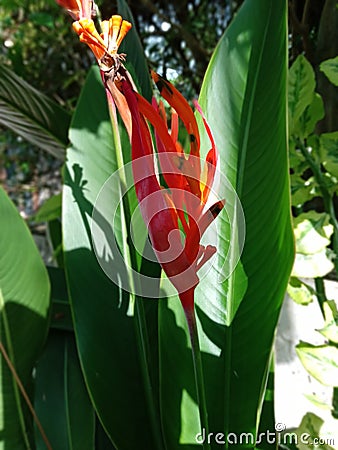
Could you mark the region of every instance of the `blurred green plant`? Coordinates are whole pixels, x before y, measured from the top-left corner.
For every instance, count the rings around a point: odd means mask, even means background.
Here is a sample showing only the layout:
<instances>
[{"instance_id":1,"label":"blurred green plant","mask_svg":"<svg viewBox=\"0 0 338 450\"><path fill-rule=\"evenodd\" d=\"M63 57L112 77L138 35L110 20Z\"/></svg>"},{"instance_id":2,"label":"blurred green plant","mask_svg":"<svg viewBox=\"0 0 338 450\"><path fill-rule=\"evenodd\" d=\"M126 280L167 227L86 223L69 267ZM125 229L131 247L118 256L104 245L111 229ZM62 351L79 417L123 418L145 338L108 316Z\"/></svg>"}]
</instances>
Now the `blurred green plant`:
<instances>
[{"instance_id":1,"label":"blurred green plant","mask_svg":"<svg viewBox=\"0 0 338 450\"><path fill-rule=\"evenodd\" d=\"M296 243L296 257L288 290L289 295L298 303L305 305L315 300L318 301L325 322L324 329L318 330L327 340L323 345L317 346L302 341L296 349L301 361L310 374L322 383L333 388L332 415L337 419L338 373L338 353L337 340L338 322L337 307L334 301L327 298L324 280L328 275L337 281L338 261L338 230L337 211L338 176L337 165L338 143L338 132L321 133L315 128L324 115L324 107L322 98L316 91L315 73L310 63L301 54L295 61L289 70L289 118L291 185L291 200L294 210L294 228ZM321 63L320 68L333 84L338 85L338 59L334 58ZM309 285L310 279L314 279L314 289Z\"/></svg>"}]
</instances>

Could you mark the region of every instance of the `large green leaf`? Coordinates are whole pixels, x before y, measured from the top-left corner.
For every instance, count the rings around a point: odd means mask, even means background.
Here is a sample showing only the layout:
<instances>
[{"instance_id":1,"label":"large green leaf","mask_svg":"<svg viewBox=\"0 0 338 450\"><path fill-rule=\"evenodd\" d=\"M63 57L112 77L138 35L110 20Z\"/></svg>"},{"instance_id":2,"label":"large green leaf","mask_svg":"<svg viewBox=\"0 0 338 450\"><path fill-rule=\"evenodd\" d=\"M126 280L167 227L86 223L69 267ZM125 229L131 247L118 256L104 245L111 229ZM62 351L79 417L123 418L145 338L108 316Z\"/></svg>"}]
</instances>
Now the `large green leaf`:
<instances>
[{"instance_id":1,"label":"large green leaf","mask_svg":"<svg viewBox=\"0 0 338 450\"><path fill-rule=\"evenodd\" d=\"M288 82L289 86L288 95L288 106L290 126L290 133L292 134L297 126L297 122L305 111L307 107L311 105L314 99L315 81L315 76L314 71L311 65L304 55L299 55L293 64L290 69Z\"/></svg>"},{"instance_id":2,"label":"large green leaf","mask_svg":"<svg viewBox=\"0 0 338 450\"><path fill-rule=\"evenodd\" d=\"M85 385L77 356L74 335L68 332L51 330L44 352L37 365L36 370L35 407L53 450L94 450L95 434L95 415ZM44 450L45 446L38 432L36 434L37 450Z\"/></svg>"},{"instance_id":3,"label":"large green leaf","mask_svg":"<svg viewBox=\"0 0 338 450\"><path fill-rule=\"evenodd\" d=\"M104 91L98 70L91 70L77 107L71 127L70 139L73 146L68 149L63 196L63 232L66 270L72 306L77 344L86 382L95 407L105 429L116 446L122 449L155 448L153 430L159 431L158 419L155 413L156 391L151 384L145 363L149 356L146 349L150 347L143 332L155 337L154 346L156 350L156 303L151 301L146 306L146 316L155 314L152 326L146 327L142 325L145 320L141 298L135 306L133 297L108 278L101 267L117 278L125 280L127 271L126 266L129 258L127 241L124 236L124 224L119 213L114 218L113 203L120 201L121 189L119 178L114 178L112 183L110 177L118 168L116 152ZM92 240L91 229L101 238L94 240L94 245L102 243L102 252L96 248L96 256ZM103 185L101 202L95 203ZM111 250L116 240L120 248ZM115 261L122 254L123 258L119 265Z\"/></svg>"},{"instance_id":4,"label":"large green leaf","mask_svg":"<svg viewBox=\"0 0 338 450\"><path fill-rule=\"evenodd\" d=\"M1 341L26 390L30 390L32 381L32 371L37 358L41 350L46 336L48 325L49 297L49 282L47 272L30 233L27 227L14 206L2 188L0 188L0 293L1 303L0 307L1 321L0 325ZM0 405L0 449L27 449L25 442L25 435L32 433L32 419L14 381L12 374L1 355L0 384L1 388Z\"/></svg>"},{"instance_id":5,"label":"large green leaf","mask_svg":"<svg viewBox=\"0 0 338 450\"><path fill-rule=\"evenodd\" d=\"M55 102L35 89L9 69L2 64L0 67L0 124L8 128L31 143L48 152L54 156L62 160L64 159L64 151L68 141L68 130L70 122L70 114L65 111Z\"/></svg>"},{"instance_id":6,"label":"large green leaf","mask_svg":"<svg viewBox=\"0 0 338 450\"><path fill-rule=\"evenodd\" d=\"M246 235L241 265L225 282L214 276L222 269L222 257L216 259L214 266L201 281L196 296L209 418L211 433L255 433L260 415L260 409L263 399L275 329L293 260L293 242L290 215L286 120L287 46L286 0L247 0L224 35L212 58L203 83L200 102L213 132L220 155L220 173L225 175L236 190L243 206L246 225ZM187 448L196 444L196 433L199 429L196 410L196 395L190 381L193 375L187 335L182 309L177 299L170 299L169 303L160 302L161 382L162 420L165 425L167 448ZM229 224L220 214L217 224L220 234L218 254L222 256L225 244L233 239L233 231L237 225L236 221ZM218 448L214 434L211 440L214 448ZM174 385L181 391L173 395ZM247 278L247 289L245 293L245 274ZM230 214L233 201L230 196ZM253 448L250 443L245 447Z\"/></svg>"}]
</instances>

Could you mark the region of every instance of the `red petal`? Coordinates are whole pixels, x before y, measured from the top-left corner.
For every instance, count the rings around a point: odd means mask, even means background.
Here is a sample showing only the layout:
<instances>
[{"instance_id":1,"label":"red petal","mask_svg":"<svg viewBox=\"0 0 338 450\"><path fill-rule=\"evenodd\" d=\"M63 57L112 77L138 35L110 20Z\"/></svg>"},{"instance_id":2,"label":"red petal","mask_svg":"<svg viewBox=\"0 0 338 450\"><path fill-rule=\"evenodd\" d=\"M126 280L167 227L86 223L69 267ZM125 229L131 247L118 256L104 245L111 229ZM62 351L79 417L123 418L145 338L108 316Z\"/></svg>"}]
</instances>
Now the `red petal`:
<instances>
[{"instance_id":1,"label":"red petal","mask_svg":"<svg viewBox=\"0 0 338 450\"><path fill-rule=\"evenodd\" d=\"M207 133L212 147L209 151L206 158L206 163L204 169L206 172L206 176L204 182L205 186L202 195L202 202L205 204L207 201L209 195L210 189L213 183L216 168L217 160L218 156L216 146L211 129L201 108L197 101L194 102L195 107L201 116Z\"/></svg>"},{"instance_id":2,"label":"red petal","mask_svg":"<svg viewBox=\"0 0 338 450\"><path fill-rule=\"evenodd\" d=\"M159 155L159 160L165 180L170 188L183 189L184 181L182 174L179 169L179 162L177 159L177 152L175 144L168 132L166 125L159 114L147 100L137 93L135 93L138 103L140 113L144 115L153 126L158 138L157 140Z\"/></svg>"},{"instance_id":3,"label":"red petal","mask_svg":"<svg viewBox=\"0 0 338 450\"><path fill-rule=\"evenodd\" d=\"M179 116L182 120L188 132L190 137L191 147L191 154L199 157L200 140L197 123L193 112L185 98L183 96L173 85L153 71L151 71L151 75L159 90L162 97L166 99L171 106L175 109Z\"/></svg>"}]
</instances>

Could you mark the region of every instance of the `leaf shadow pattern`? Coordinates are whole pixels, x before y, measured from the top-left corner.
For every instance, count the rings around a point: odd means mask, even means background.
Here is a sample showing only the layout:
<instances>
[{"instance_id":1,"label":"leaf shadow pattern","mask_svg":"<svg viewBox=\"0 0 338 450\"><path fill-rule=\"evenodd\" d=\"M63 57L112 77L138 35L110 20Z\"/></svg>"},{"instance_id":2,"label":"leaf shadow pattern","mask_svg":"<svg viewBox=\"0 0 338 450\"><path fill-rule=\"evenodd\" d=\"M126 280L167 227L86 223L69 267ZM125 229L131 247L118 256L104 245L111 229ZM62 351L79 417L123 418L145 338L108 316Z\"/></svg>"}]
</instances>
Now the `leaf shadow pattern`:
<instances>
[{"instance_id":1,"label":"leaf shadow pattern","mask_svg":"<svg viewBox=\"0 0 338 450\"><path fill-rule=\"evenodd\" d=\"M97 260L91 241L89 245L93 206L86 196L87 182L83 178L82 166L74 163L71 176L69 169L65 168L65 185L70 188L73 201L71 206L78 209L78 217L83 224L83 230L86 234L87 248L82 245L65 252L68 282L71 294L74 323L79 351L86 381L99 417L116 447L129 449L139 447L153 449L161 448L158 443L154 443L148 417L140 356L139 337L136 322L140 318L130 315L130 295L111 281L105 274ZM158 432L163 440L167 436L170 442L166 444L169 449L172 441L177 449L192 449L199 448L198 444L192 444L198 429L188 442L180 442L182 433L181 424L182 400L186 394L197 404L191 352L185 331L179 326L165 299L144 298L137 296L134 310L143 317L145 331L144 340L146 357L157 421ZM94 215L106 243L111 243L113 231L111 225L103 215ZM160 277L160 267L157 263L143 261L141 272ZM160 406L164 390L171 399L170 417ZM177 366L177 360L170 356L177 350L184 361L181 366ZM162 349L159 348L159 335L162 336ZM165 353L165 362L159 355L161 351ZM111 254L113 248L109 247L106 254ZM177 298L177 307L181 309L181 304ZM113 264L114 260L110 258L109 263ZM161 407L166 408L165 401Z\"/></svg>"},{"instance_id":2,"label":"leaf shadow pattern","mask_svg":"<svg viewBox=\"0 0 338 450\"><path fill-rule=\"evenodd\" d=\"M115 276L120 280L120 285L128 288L130 287L128 271L126 265L121 263L122 259L116 254L119 250L115 238L114 231L110 222L96 209L94 215L94 207L90 201L85 197L85 192L88 181L83 178L83 168L77 163L72 166L74 177L72 178L67 167L65 169L64 183L71 188L75 203L78 205L83 225L84 225L91 251L95 254L97 259L102 267L112 265L119 274ZM102 232L102 237L105 237L103 244L104 246L101 256L94 250L91 227L93 219L97 226ZM128 309L127 302L123 302L122 308ZM114 264L115 259L119 259L119 264ZM126 297L122 292L124 300Z\"/></svg>"},{"instance_id":3,"label":"leaf shadow pattern","mask_svg":"<svg viewBox=\"0 0 338 450\"><path fill-rule=\"evenodd\" d=\"M64 230L67 247L65 251L66 272L71 301L77 344L86 382L97 413L107 433L117 448L133 448L142 436L145 448L154 448L152 433L144 434L146 402L145 394L142 384L142 375L135 323L130 312L131 297L128 293L117 286L106 276L98 262L92 246L90 234L90 224L93 206L86 196L86 180L82 179L82 167L74 163L72 177L69 169L65 168L65 186L64 197L71 196L72 200L67 202L67 209L64 213ZM111 226L101 214L99 226L104 233L111 234ZM69 245L71 239L73 245Z\"/></svg>"}]
</instances>

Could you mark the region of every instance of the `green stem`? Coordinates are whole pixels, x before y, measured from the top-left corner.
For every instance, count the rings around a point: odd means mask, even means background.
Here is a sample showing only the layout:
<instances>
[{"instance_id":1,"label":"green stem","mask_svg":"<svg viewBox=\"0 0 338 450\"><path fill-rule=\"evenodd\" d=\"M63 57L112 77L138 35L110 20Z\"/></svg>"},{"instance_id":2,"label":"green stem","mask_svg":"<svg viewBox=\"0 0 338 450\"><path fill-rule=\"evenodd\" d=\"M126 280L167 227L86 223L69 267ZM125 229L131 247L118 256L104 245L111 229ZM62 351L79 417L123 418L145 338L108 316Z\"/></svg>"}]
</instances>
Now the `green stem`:
<instances>
[{"instance_id":1,"label":"green stem","mask_svg":"<svg viewBox=\"0 0 338 450\"><path fill-rule=\"evenodd\" d=\"M323 316L324 318L324 310L323 303L327 301L324 282L323 278L319 277L314 279L315 283L316 293L317 299Z\"/></svg>"},{"instance_id":2,"label":"green stem","mask_svg":"<svg viewBox=\"0 0 338 450\"><path fill-rule=\"evenodd\" d=\"M157 450L163 449L163 444L159 419L159 415L155 405L153 388L149 371L148 355L150 354L149 347L149 341L143 303L143 298L133 295L135 326L139 351L141 368L145 390L146 399L148 406L150 419ZM108 99L108 103L113 131L115 147L115 153L120 176L120 180L123 212L124 224L122 224L123 236L122 238L123 252L127 259L128 264L137 272L139 272L136 250L130 235L131 219L130 206L126 188L127 184L124 169L124 160L116 114L113 106ZM130 280L132 290L137 286L137 279Z\"/></svg>"},{"instance_id":3,"label":"green stem","mask_svg":"<svg viewBox=\"0 0 338 450\"><path fill-rule=\"evenodd\" d=\"M208 423L208 415L206 402L205 389L202 361L201 353L199 344L198 331L195 313L194 308L185 308L184 310L189 330L190 337L192 349L192 353L194 366L194 372L196 385L198 405L199 407L200 420L201 432L205 431L205 435L207 438L203 443L203 450L211 450L210 442L208 443L209 428Z\"/></svg>"},{"instance_id":4,"label":"green stem","mask_svg":"<svg viewBox=\"0 0 338 450\"><path fill-rule=\"evenodd\" d=\"M333 405L332 416L336 419L338 419L338 387L334 387L333 390L332 407Z\"/></svg>"},{"instance_id":5,"label":"green stem","mask_svg":"<svg viewBox=\"0 0 338 450\"><path fill-rule=\"evenodd\" d=\"M224 353L225 357L224 372L224 402L226 410L224 416L225 421L224 424L224 429L227 436L229 432L230 415L229 412L230 397L231 383L231 371L228 369L231 368L231 356L232 334L232 327L225 327L225 349ZM227 438L226 440L225 449L229 449L229 443Z\"/></svg>"},{"instance_id":6,"label":"green stem","mask_svg":"<svg viewBox=\"0 0 338 450\"><path fill-rule=\"evenodd\" d=\"M145 314L143 305L142 298L136 298L135 311L137 318L136 324L137 324L138 341L141 355L143 355L141 365L145 387L145 393L149 407L150 420L153 428L156 447L159 450L164 448L161 432L161 427L159 421L159 416L156 412L154 401L154 393L147 363L146 355L149 355L149 342L145 318Z\"/></svg>"}]
</instances>

